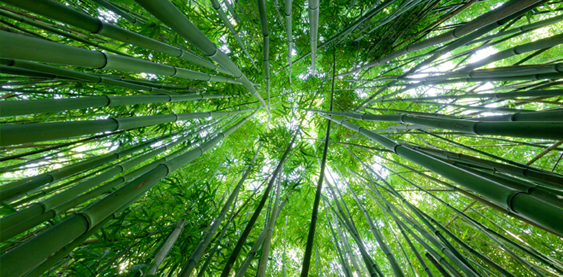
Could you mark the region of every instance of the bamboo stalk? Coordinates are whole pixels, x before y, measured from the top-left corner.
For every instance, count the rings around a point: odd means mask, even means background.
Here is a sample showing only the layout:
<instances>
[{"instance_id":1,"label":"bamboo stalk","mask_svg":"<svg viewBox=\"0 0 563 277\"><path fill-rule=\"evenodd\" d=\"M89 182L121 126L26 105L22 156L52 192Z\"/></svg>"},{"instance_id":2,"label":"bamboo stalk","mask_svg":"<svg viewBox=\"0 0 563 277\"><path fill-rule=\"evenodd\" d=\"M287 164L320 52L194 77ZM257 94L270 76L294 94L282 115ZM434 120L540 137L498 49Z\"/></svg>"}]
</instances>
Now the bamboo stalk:
<instances>
[{"instance_id":1,"label":"bamboo stalk","mask_svg":"<svg viewBox=\"0 0 563 277\"><path fill-rule=\"evenodd\" d=\"M250 172L259 153L261 148L261 144L260 143L254 156L240 180L236 186L231 193L218 216L203 237L182 269L179 276L190 276L191 273L204 253L220 225L234 200L237 197L241 187L246 180Z\"/></svg>"},{"instance_id":2,"label":"bamboo stalk","mask_svg":"<svg viewBox=\"0 0 563 277\"><path fill-rule=\"evenodd\" d=\"M9 39L12 43L0 45L0 56L4 58L17 59L76 66L101 69L140 73L140 72L197 80L217 82L225 82L239 84L241 82L226 77L222 77L167 65L155 63L140 59L109 54L97 51L92 51L76 47L25 36L14 34L8 32L0 31L0 33L5 39ZM42 49L41 53L36 50L38 47Z\"/></svg>"},{"instance_id":3,"label":"bamboo stalk","mask_svg":"<svg viewBox=\"0 0 563 277\"><path fill-rule=\"evenodd\" d=\"M0 276L19 276L30 270L36 265L58 250L82 235L90 229L104 221L109 216L127 207L131 203L135 201L162 179L170 173L199 157L241 126L248 118L253 116L257 110L255 110L253 114L243 119L233 126L196 148L160 165L156 168L122 187L106 197L85 209L80 213L73 216L31 240L23 244L11 251L0 256L0 262L4 265L10 265L1 272ZM34 251L31 249L38 249L36 245L41 245L41 251Z\"/></svg>"},{"instance_id":4,"label":"bamboo stalk","mask_svg":"<svg viewBox=\"0 0 563 277\"><path fill-rule=\"evenodd\" d=\"M228 97L221 95L205 94L203 95L149 95L127 96L102 96L84 97L68 99L54 99L36 100L0 102L0 117L8 116L32 114L43 113L52 113L66 110L90 108L91 107L109 107L127 105L135 105L139 104L177 102L192 101L206 99L219 99Z\"/></svg>"},{"instance_id":5,"label":"bamboo stalk","mask_svg":"<svg viewBox=\"0 0 563 277\"><path fill-rule=\"evenodd\" d=\"M176 242L178 238L182 232L186 221L185 219L178 220L178 222L176 227L158 252L155 257L153 263L154 264L151 268L146 274L156 274L156 272L162 262L166 257Z\"/></svg>"},{"instance_id":6,"label":"bamboo stalk","mask_svg":"<svg viewBox=\"0 0 563 277\"><path fill-rule=\"evenodd\" d=\"M242 72L230 59L227 55L218 49L216 45L209 40L193 23L168 0L134 0L153 15L171 28L210 58L229 71L250 93L256 97L261 104L266 110L269 115L270 113L269 108L254 87L254 86Z\"/></svg>"},{"instance_id":7,"label":"bamboo stalk","mask_svg":"<svg viewBox=\"0 0 563 277\"><path fill-rule=\"evenodd\" d=\"M520 137L535 138L558 139L563 139L563 124L558 121L546 121L534 122L524 121L520 122L516 121L511 122L489 121L482 121L447 118L431 118L407 115L379 115L326 111L311 110L318 113L341 116L363 120L367 120L398 123L404 124L408 123L427 126L433 128L470 133L481 135L496 135ZM563 118L563 112L556 111L547 115L553 115L554 119L559 119ZM562 130L561 135L553 134L552 132L558 133L558 129Z\"/></svg>"},{"instance_id":8,"label":"bamboo stalk","mask_svg":"<svg viewBox=\"0 0 563 277\"><path fill-rule=\"evenodd\" d=\"M148 49L180 58L204 67L215 70L221 73L231 75L230 71L225 70L213 64L194 54L136 33L105 22L84 13L79 12L61 3L51 0L42 1L40 5L34 1L30 0L18 1L20 0L1 0L3 2L44 16L87 31L94 34L98 34L120 41L143 48Z\"/></svg>"},{"instance_id":9,"label":"bamboo stalk","mask_svg":"<svg viewBox=\"0 0 563 277\"><path fill-rule=\"evenodd\" d=\"M249 111L250 109L228 112L213 112L187 113L149 116L117 118L102 120L79 121L48 123L13 125L6 125L0 126L0 144L2 146L22 143L53 140L62 139L101 132L123 130L149 126L191 119L231 115Z\"/></svg>"},{"instance_id":10,"label":"bamboo stalk","mask_svg":"<svg viewBox=\"0 0 563 277\"><path fill-rule=\"evenodd\" d=\"M227 262L222 272L221 276L225 277L230 275L230 271L239 254L242 249L242 247L249 235L256 221L259 216L261 211L264 206L269 194L272 189L274 183L283 163L286 159L288 155L292 148L293 144L299 133L299 129L289 143L288 146L282 156L278 165L274 171L262 198L257 207L255 211L244 230L240 237Z\"/></svg>"}]
</instances>

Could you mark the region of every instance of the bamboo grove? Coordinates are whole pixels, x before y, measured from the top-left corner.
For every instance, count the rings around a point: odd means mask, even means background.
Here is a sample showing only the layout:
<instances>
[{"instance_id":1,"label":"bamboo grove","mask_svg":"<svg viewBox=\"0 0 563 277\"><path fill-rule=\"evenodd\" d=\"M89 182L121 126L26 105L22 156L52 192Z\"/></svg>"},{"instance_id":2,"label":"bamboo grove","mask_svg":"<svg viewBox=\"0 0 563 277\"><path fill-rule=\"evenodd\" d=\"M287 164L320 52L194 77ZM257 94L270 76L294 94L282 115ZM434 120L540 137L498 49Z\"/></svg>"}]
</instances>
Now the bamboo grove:
<instances>
[{"instance_id":1,"label":"bamboo grove","mask_svg":"<svg viewBox=\"0 0 563 277\"><path fill-rule=\"evenodd\" d=\"M0 276L374 276L563 276L563 32L563 0L338 0L334 1L130 0L0 0Z\"/></svg>"}]
</instances>

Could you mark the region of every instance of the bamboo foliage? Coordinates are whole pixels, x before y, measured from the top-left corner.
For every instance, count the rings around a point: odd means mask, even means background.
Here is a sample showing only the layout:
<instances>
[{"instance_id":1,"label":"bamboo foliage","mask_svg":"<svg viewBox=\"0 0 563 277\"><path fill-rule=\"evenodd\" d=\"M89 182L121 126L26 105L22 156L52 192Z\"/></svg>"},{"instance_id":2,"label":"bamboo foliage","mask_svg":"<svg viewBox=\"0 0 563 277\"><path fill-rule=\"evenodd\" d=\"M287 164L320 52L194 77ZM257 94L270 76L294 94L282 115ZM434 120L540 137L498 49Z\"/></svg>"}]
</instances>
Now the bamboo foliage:
<instances>
[{"instance_id":1,"label":"bamboo foliage","mask_svg":"<svg viewBox=\"0 0 563 277\"><path fill-rule=\"evenodd\" d=\"M321 8L320 2L266 1L150 1L0 0L0 173L0 276L281 276L560 276L563 272L562 112L563 64L561 57L562 2L542 0L439 1L435 0L326 2ZM258 69L253 58L262 53L263 71Z\"/></svg>"}]
</instances>

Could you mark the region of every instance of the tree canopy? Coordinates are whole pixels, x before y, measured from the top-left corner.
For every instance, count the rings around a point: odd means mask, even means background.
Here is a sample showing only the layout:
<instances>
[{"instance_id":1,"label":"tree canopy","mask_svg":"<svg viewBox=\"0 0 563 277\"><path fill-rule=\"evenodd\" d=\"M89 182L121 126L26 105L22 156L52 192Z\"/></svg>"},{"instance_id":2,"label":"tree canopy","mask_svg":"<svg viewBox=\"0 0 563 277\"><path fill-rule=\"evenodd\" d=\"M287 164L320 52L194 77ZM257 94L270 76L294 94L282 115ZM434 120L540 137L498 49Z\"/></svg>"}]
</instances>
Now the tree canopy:
<instances>
[{"instance_id":1,"label":"tree canopy","mask_svg":"<svg viewBox=\"0 0 563 277\"><path fill-rule=\"evenodd\" d=\"M469 276L563 276L563 112L561 108L563 93L563 2L556 0L358 0L344 1L116 0L0 0L0 276Z\"/></svg>"}]
</instances>

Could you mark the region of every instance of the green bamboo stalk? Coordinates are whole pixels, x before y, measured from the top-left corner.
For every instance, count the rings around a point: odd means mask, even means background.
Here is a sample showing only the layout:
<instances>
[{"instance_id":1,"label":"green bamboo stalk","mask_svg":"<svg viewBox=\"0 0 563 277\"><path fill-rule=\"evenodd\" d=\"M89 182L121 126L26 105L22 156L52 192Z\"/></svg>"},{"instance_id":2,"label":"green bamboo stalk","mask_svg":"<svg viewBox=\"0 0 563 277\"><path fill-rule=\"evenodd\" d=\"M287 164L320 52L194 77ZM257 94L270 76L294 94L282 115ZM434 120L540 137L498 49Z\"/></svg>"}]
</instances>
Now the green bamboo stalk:
<instances>
[{"instance_id":1,"label":"green bamboo stalk","mask_svg":"<svg viewBox=\"0 0 563 277\"><path fill-rule=\"evenodd\" d=\"M464 219L468 220L471 223L477 227L483 233L488 234L484 231L489 230L489 228L469 217L464 213L453 207L444 201L432 194L412 182L408 181L408 180L404 178L402 179L406 181L410 184L424 191L433 198L437 200L453 211ZM535 273L540 276L544 276L538 269L523 259L499 241L495 239L490 235L487 235L491 238L501 246L501 248L507 252L517 260L521 263L525 265L529 268ZM413 211L418 214L421 211L414 207ZM407 203L409 202L403 199L403 203ZM441 237L444 242L446 241L445 238ZM389 186L390 189L393 190L393 188ZM399 196L399 193L394 195ZM413 207L409 204L408 205L409 207Z\"/></svg>"},{"instance_id":2,"label":"green bamboo stalk","mask_svg":"<svg viewBox=\"0 0 563 277\"><path fill-rule=\"evenodd\" d=\"M516 213L562 236L563 236L563 216L560 220L555 218L563 215L559 211L560 209L537 199L533 197L526 192L509 189L499 184L468 172L458 167L445 163L411 148L399 145L393 141L368 130L346 122L339 121L331 117L327 117L338 124L355 131L359 132L372 140L381 144L395 153L413 162L431 170L447 178L482 195L493 202L506 208L511 212Z\"/></svg>"},{"instance_id":3,"label":"green bamboo stalk","mask_svg":"<svg viewBox=\"0 0 563 277\"><path fill-rule=\"evenodd\" d=\"M235 276L236 277L243 277L245 274L252 260L258 251L264 240L266 233L266 229L264 229L259 236L250 249L245 259L242 263Z\"/></svg>"},{"instance_id":4,"label":"green bamboo stalk","mask_svg":"<svg viewBox=\"0 0 563 277\"><path fill-rule=\"evenodd\" d=\"M292 76L292 52L293 48L292 21L292 0L285 0L284 2L285 12L286 26L288 41L288 50L287 54L288 66L289 83L291 84Z\"/></svg>"},{"instance_id":5,"label":"green bamboo stalk","mask_svg":"<svg viewBox=\"0 0 563 277\"><path fill-rule=\"evenodd\" d=\"M366 190L365 190L368 195L385 211L391 216L402 231L407 230L415 239L420 244L435 258L439 260L442 263L447 263L447 261L435 250L423 240L419 237L398 218L391 212L391 208L400 215L421 234L439 248L445 254L461 268L465 268L459 264L457 259L451 257L447 251L443 251L447 248L439 243L436 238L429 233L415 222L408 218L405 214L400 211L392 204L387 201L382 195L378 193L379 196L385 204L385 206L370 193ZM408 241L408 237L403 233L407 239ZM418 253L414 248L414 252ZM472 274L468 274L469 276L473 276ZM425 263L425 270L427 267ZM463 271L466 272L472 272L470 271ZM366 185L370 189L372 188ZM379 192L376 189L375 192Z\"/></svg>"},{"instance_id":6,"label":"green bamboo stalk","mask_svg":"<svg viewBox=\"0 0 563 277\"><path fill-rule=\"evenodd\" d=\"M364 215L369 226L370 226L370 230L376 239L376 240L384 253L392 268L395 276L404 276L404 275L394 255L390 250L388 246L383 239L381 234L378 229L374 224L371 218L368 213L349 183L345 180L342 181L347 185L348 190L350 191L356 202L359 207Z\"/></svg>"},{"instance_id":7,"label":"green bamboo stalk","mask_svg":"<svg viewBox=\"0 0 563 277\"><path fill-rule=\"evenodd\" d=\"M431 254L427 252L425 255L427 258L434 266L442 275L442 276L446 277L450 277L452 276L447 273L449 272L445 270L435 259Z\"/></svg>"},{"instance_id":8,"label":"green bamboo stalk","mask_svg":"<svg viewBox=\"0 0 563 277\"><path fill-rule=\"evenodd\" d=\"M267 226L266 233L262 247L262 250L258 268L256 275L258 277L265 277L268 265L268 260L270 253L272 234L273 236L273 229L278 215L281 211L280 204L280 197L281 185L278 180L278 185L271 217Z\"/></svg>"},{"instance_id":9,"label":"green bamboo stalk","mask_svg":"<svg viewBox=\"0 0 563 277\"><path fill-rule=\"evenodd\" d=\"M316 62L317 40L318 35L319 17L319 8L320 4L318 0L309 0L308 2L309 22L310 26L309 31L309 41L311 45L312 72L314 75L316 71Z\"/></svg>"},{"instance_id":10,"label":"green bamboo stalk","mask_svg":"<svg viewBox=\"0 0 563 277\"><path fill-rule=\"evenodd\" d=\"M473 94L451 95L444 95L428 97L410 98L395 98L391 100L384 100L381 102L397 102L412 101L412 102L428 100L449 99L457 99L478 98L483 99L487 98L500 99L508 99L520 97L542 97L547 96L552 97L559 96L563 95L563 90L557 89L553 90L538 90L518 91L502 93L489 93Z\"/></svg>"},{"instance_id":11,"label":"green bamboo stalk","mask_svg":"<svg viewBox=\"0 0 563 277\"><path fill-rule=\"evenodd\" d=\"M197 277L204 277L206 270L210 263L211 263L212 259L217 251L219 246L222 242L227 230L231 223L235 215L236 204L237 202L238 196L237 196L234 201L233 207L230 214L229 218L227 222L223 228L219 236L216 241L217 241L212 249L209 251L208 256L201 268L199 268ZM241 210L244 205L246 204L243 204L239 210Z\"/></svg>"},{"instance_id":12,"label":"green bamboo stalk","mask_svg":"<svg viewBox=\"0 0 563 277\"><path fill-rule=\"evenodd\" d=\"M209 74L157 63L135 58L109 54L97 51L93 51L63 44L1 31L0 35L11 42L10 44L4 44L0 45L0 56L4 58L15 59L19 59L42 62L75 66L138 73L142 72L188 79L218 82L225 82L239 84L241 82L225 77L217 76ZM36 51L37 47L43 51Z\"/></svg>"},{"instance_id":13,"label":"green bamboo stalk","mask_svg":"<svg viewBox=\"0 0 563 277\"><path fill-rule=\"evenodd\" d=\"M80 213L70 217L66 220L31 240L0 256L0 263L10 266L0 271L0 276L18 276L24 274L49 256L103 221L111 215L123 209L143 195L163 178L188 163L203 155L203 154L236 130L259 110L256 109L250 116L246 117L233 126L194 149L158 166L144 175L125 185L111 194L87 208Z\"/></svg>"},{"instance_id":14,"label":"green bamboo stalk","mask_svg":"<svg viewBox=\"0 0 563 277\"><path fill-rule=\"evenodd\" d=\"M268 107L260 95L256 90L254 86L242 72L230 59L227 55L218 49L216 45L212 42L179 10L168 0L134 0L140 5L153 15L180 35L210 58L229 71L250 93L254 95L265 109L269 116L270 112Z\"/></svg>"},{"instance_id":15,"label":"green bamboo stalk","mask_svg":"<svg viewBox=\"0 0 563 277\"><path fill-rule=\"evenodd\" d=\"M404 231L402 227L398 224L397 224L401 233L407 242L412 251L415 255L415 256L423 268L427 275L427 276L432 277L433 277L433 275L431 271L428 267L426 263L420 255L418 251L412 243L408 236Z\"/></svg>"},{"instance_id":16,"label":"green bamboo stalk","mask_svg":"<svg viewBox=\"0 0 563 277\"><path fill-rule=\"evenodd\" d=\"M339 214L343 221L344 225L348 230L352 236L356 243L359 249L365 264L368 269L370 276L384 276L377 264L371 257L367 252L366 248L357 231L356 228L347 215L343 211L339 202L336 200L337 198L335 193L333 187L330 182L326 179L327 186L331 192L335 201L337 207L340 212Z\"/></svg>"},{"instance_id":17,"label":"green bamboo stalk","mask_svg":"<svg viewBox=\"0 0 563 277\"><path fill-rule=\"evenodd\" d=\"M357 261L347 237L345 236L340 227L336 219L336 217L333 212L332 216L334 223L336 227L336 230L340 240L344 246L344 257L348 256L353 266L353 272L355 272L355 275L360 276L364 276L360 270L360 266Z\"/></svg>"},{"instance_id":18,"label":"green bamboo stalk","mask_svg":"<svg viewBox=\"0 0 563 277\"><path fill-rule=\"evenodd\" d=\"M475 69L496 61L497 61L511 57L515 55L542 49L556 46L563 43L563 34L553 36L514 47L499 52L489 56L486 58L473 63L467 65L459 71L466 72L471 71Z\"/></svg>"},{"instance_id":19,"label":"green bamboo stalk","mask_svg":"<svg viewBox=\"0 0 563 277\"><path fill-rule=\"evenodd\" d=\"M434 76L408 78L403 76L382 78L378 80L384 81L388 80L397 81L410 81L423 82L421 83L427 82L444 81L451 78L476 78L479 80L485 80L488 78L494 78L535 75L549 73L558 73L563 71L563 64L553 64L549 65L537 65L517 66L493 68L487 69L467 71L462 72L456 71Z\"/></svg>"},{"instance_id":20,"label":"green bamboo stalk","mask_svg":"<svg viewBox=\"0 0 563 277\"><path fill-rule=\"evenodd\" d=\"M482 159L464 154L441 150L437 150L429 148L421 148L415 147L425 152L433 155L437 155L448 160L459 162L463 162L467 164L482 166L502 172L523 177L527 179L531 179L536 181L547 182L560 187L563 182L563 176L550 172L539 170L534 168L509 165Z\"/></svg>"},{"instance_id":21,"label":"green bamboo stalk","mask_svg":"<svg viewBox=\"0 0 563 277\"><path fill-rule=\"evenodd\" d=\"M177 225L161 248L156 255L153 262L154 265L151 268L147 273L148 274L155 275L157 270L162 262L166 257L176 242L178 238L182 232L186 221L185 219L182 219L177 222Z\"/></svg>"},{"instance_id":22,"label":"green bamboo stalk","mask_svg":"<svg viewBox=\"0 0 563 277\"><path fill-rule=\"evenodd\" d=\"M329 144L331 125L331 121L327 121L327 127L325 137L322 159L320 166L320 171L319 178L317 184L316 192L313 205L313 209L311 218L311 222L308 234L306 247L304 255L302 271L301 272L301 277L306 277L309 273L310 261L312 253L312 249L315 235L317 218L318 216L318 209L320 202L322 192L323 180L325 177L326 179L325 172L327 155ZM332 111L334 102L334 84L335 78L332 79L332 89L329 109ZM333 54L333 76L334 78L335 72L335 67L334 52ZM317 17L318 15L318 0L317 2Z\"/></svg>"},{"instance_id":23,"label":"green bamboo stalk","mask_svg":"<svg viewBox=\"0 0 563 277\"><path fill-rule=\"evenodd\" d=\"M481 223L480 227L484 229L488 232L501 239L509 244L515 248L523 252L549 267L554 270L559 274L563 274L563 270L561 268L561 263L546 255L545 255L531 246L529 245L522 245L497 232L492 229ZM472 208L473 212L486 219L499 229L508 234L512 234L482 214L478 211Z\"/></svg>"},{"instance_id":24,"label":"green bamboo stalk","mask_svg":"<svg viewBox=\"0 0 563 277\"><path fill-rule=\"evenodd\" d=\"M425 216L437 226L445 233L459 244L469 252L474 255L487 264L496 270L503 275L508 277L508 276L512 277L515 276L504 268L488 258L488 257L484 255L472 248L466 243L455 235L445 227L433 218L427 214L421 211Z\"/></svg>"},{"instance_id":25,"label":"green bamboo stalk","mask_svg":"<svg viewBox=\"0 0 563 277\"><path fill-rule=\"evenodd\" d=\"M145 148L157 140L152 140L124 150L117 150L112 153L98 157L93 157L78 163L74 164L39 175L22 179L5 185L0 188L1 195L0 196L0 201L4 201L13 197L38 188L49 183L64 179L75 174L92 169L127 156Z\"/></svg>"},{"instance_id":26,"label":"green bamboo stalk","mask_svg":"<svg viewBox=\"0 0 563 277\"><path fill-rule=\"evenodd\" d=\"M428 175L403 164L390 159L372 152L368 151L370 153L385 160L405 168L437 184L443 185L453 190L462 194L467 197L495 210L506 215L516 218L521 221L551 233L555 235L559 235L558 234L524 217L518 214L512 212L508 210L502 206L492 202L465 190L453 185Z\"/></svg>"},{"instance_id":27,"label":"green bamboo stalk","mask_svg":"<svg viewBox=\"0 0 563 277\"><path fill-rule=\"evenodd\" d=\"M193 251L191 256L183 267L182 270L178 276L190 276L191 273L204 253L220 225L227 213L229 208L238 194L242 185L246 180L250 172L259 153L261 148L261 144L260 143L253 158L247 167L236 187L234 188L218 216L210 227L197 246Z\"/></svg>"},{"instance_id":28,"label":"green bamboo stalk","mask_svg":"<svg viewBox=\"0 0 563 277\"><path fill-rule=\"evenodd\" d=\"M318 113L341 116L363 120L367 120L398 123L403 124L408 123L427 126L433 128L470 133L481 135L498 135L515 137L538 138L555 139L559 140L563 139L563 123L556 121L549 121L533 122L523 121L519 122L481 121L447 118L435 118L407 115L379 115L342 112L327 111L311 110ZM555 119L563 119L563 112L557 112L553 113L549 113L549 115L553 114ZM552 132L558 133L561 128L561 135L553 134Z\"/></svg>"},{"instance_id":29,"label":"green bamboo stalk","mask_svg":"<svg viewBox=\"0 0 563 277\"><path fill-rule=\"evenodd\" d=\"M119 164L113 168L99 175L84 181L69 189L38 202L7 216L0 218L0 225L5 226L12 226L1 230L0 235L0 241L4 241L24 231L34 227L63 213L69 209L96 197L109 190L119 185L132 180L137 176L141 175L154 168L159 164L167 161L177 156L187 149L191 147L191 143L163 158L157 160L147 165L130 172L90 191L88 190L108 180L114 176L146 161L182 143L188 139L198 135L207 129L203 128L201 130L181 138L174 142L154 150L129 161Z\"/></svg>"},{"instance_id":30,"label":"green bamboo stalk","mask_svg":"<svg viewBox=\"0 0 563 277\"><path fill-rule=\"evenodd\" d=\"M252 216L240 237L227 262L222 272L221 276L226 277L230 275L230 271L250 233L264 206L270 192L271 191L277 176L279 174L282 165L285 161L288 155L292 148L293 144L299 133L299 129L289 143L288 146L280 159L278 165L274 171L262 198L255 210Z\"/></svg>"},{"instance_id":31,"label":"green bamboo stalk","mask_svg":"<svg viewBox=\"0 0 563 277\"><path fill-rule=\"evenodd\" d=\"M460 239L451 232L445 227L439 223L433 218L419 209L417 210L431 221L434 225L438 226L441 230L454 240L469 252L477 257L498 271L505 276L515 276L509 272L505 269L492 261L489 258L473 249L466 243ZM432 194L427 190L418 185L406 178L400 174L397 174L398 176L409 184L413 186L426 193L435 199L439 199L433 194ZM392 171L390 172L396 173L396 172L386 166L386 169ZM441 202L446 203L440 200L438 200Z\"/></svg>"},{"instance_id":32,"label":"green bamboo stalk","mask_svg":"<svg viewBox=\"0 0 563 277\"><path fill-rule=\"evenodd\" d=\"M225 98L228 96L207 94L205 95L183 95L179 96L173 95L149 95L127 96L99 96L64 99L26 100L28 101L6 101L0 102L0 117L8 116L43 113L52 113L66 110L90 108L93 107L106 107L141 104L154 103L180 102L207 99L218 99Z\"/></svg>"},{"instance_id":33,"label":"green bamboo stalk","mask_svg":"<svg viewBox=\"0 0 563 277\"><path fill-rule=\"evenodd\" d=\"M9 156L0 158L0 162L6 161L8 160L19 159L28 156L45 152L62 148L68 146L76 145L101 138L103 138L117 134L119 134L123 132L121 131L117 131L119 132L108 133L87 138L71 142L58 144L56 146L48 147L41 149L19 154Z\"/></svg>"},{"instance_id":34,"label":"green bamboo stalk","mask_svg":"<svg viewBox=\"0 0 563 277\"><path fill-rule=\"evenodd\" d=\"M252 260L258 251L260 246L263 246L264 241L268 233L268 229L264 228L261 234L253 245L237 272L235 277L243 277L245 274ZM274 208L278 210L274 213L272 213L271 220L276 220L284 206L287 202L288 198L285 198L278 207Z\"/></svg>"},{"instance_id":35,"label":"green bamboo stalk","mask_svg":"<svg viewBox=\"0 0 563 277\"><path fill-rule=\"evenodd\" d=\"M338 243L337 237L328 214L328 210L326 207L324 210L327 219L326 223L329 227L330 228L333 240L332 239L335 248L338 255L338 257L342 266L344 274L347 277L352 277L353 275L346 259L343 257L342 252ZM325 198L323 198L323 201L327 202Z\"/></svg>"},{"instance_id":36,"label":"green bamboo stalk","mask_svg":"<svg viewBox=\"0 0 563 277\"><path fill-rule=\"evenodd\" d=\"M269 31L265 4L265 0L257 0L257 4L259 13L260 23L262 32L263 40L263 56L264 70L266 85L266 87L268 110L270 106L270 79L269 56L269 43L270 45Z\"/></svg>"},{"instance_id":37,"label":"green bamboo stalk","mask_svg":"<svg viewBox=\"0 0 563 277\"><path fill-rule=\"evenodd\" d=\"M107 47L96 42L93 42L87 39L85 39L75 35L69 34L58 29L42 23L37 21L32 20L26 17L9 12L10 11L0 10L0 15L4 16L23 23L32 26L42 29L51 33L54 33L74 40L79 41L87 45L89 45L120 55L128 56L128 55L117 50Z\"/></svg>"},{"instance_id":38,"label":"green bamboo stalk","mask_svg":"<svg viewBox=\"0 0 563 277\"><path fill-rule=\"evenodd\" d=\"M356 110L363 108L376 102L382 102L389 98L414 88L421 86L432 86L441 84L462 83L478 82L497 81L504 81L527 80L553 80L560 79L563 75L562 73L547 73L545 74L519 75L510 77L497 77L463 78L439 81L432 81L428 82L422 81L418 83L406 86L393 92L376 99L372 100L372 98L393 85L395 82L385 85L377 92L362 102L362 103Z\"/></svg>"},{"instance_id":39,"label":"green bamboo stalk","mask_svg":"<svg viewBox=\"0 0 563 277\"><path fill-rule=\"evenodd\" d=\"M251 62L253 66L257 71L258 69L254 61L254 60L248 51L248 50L242 41L241 42L240 36L231 23L222 9L218 1L219 0L211 0L213 8L214 8L225 25L229 30L247 57ZM228 4L230 6L226 0L224 3Z\"/></svg>"},{"instance_id":40,"label":"green bamboo stalk","mask_svg":"<svg viewBox=\"0 0 563 277\"><path fill-rule=\"evenodd\" d=\"M87 31L90 33L102 35L113 39L137 46L141 48L147 49L177 57L195 64L211 69L215 70L221 73L231 75L229 71L215 65L192 53L147 37L140 35L136 33L102 21L97 18L87 15L58 2L51 0L43 1L39 4L31 0L1 0L3 2L17 7L64 23Z\"/></svg>"},{"instance_id":41,"label":"green bamboo stalk","mask_svg":"<svg viewBox=\"0 0 563 277\"><path fill-rule=\"evenodd\" d=\"M386 185L386 189L393 195L396 197L410 210L432 231L432 235L428 234L424 235L428 239L459 267L463 272L470 276L475 276L477 271L465 258L450 242L446 240L442 234L421 215L415 207L400 194L381 176L371 168L367 167L367 165L361 161L360 161L367 175L371 176L368 172L368 170ZM382 196L377 189L375 191L385 203L390 206L387 201ZM370 182L367 184L373 184L382 187L370 178ZM353 152L348 151L353 154L356 159L360 160ZM436 240L434 236L438 238L442 243Z\"/></svg>"},{"instance_id":42,"label":"green bamboo stalk","mask_svg":"<svg viewBox=\"0 0 563 277\"><path fill-rule=\"evenodd\" d=\"M116 216L114 215L107 218L102 222L96 226L95 226L79 237L58 251L43 262L24 275L26 277L36 277L40 276L45 272L55 266L58 262L64 258L69 254L76 248L80 246L84 241L98 232L101 228L112 220Z\"/></svg>"},{"instance_id":43,"label":"green bamboo stalk","mask_svg":"<svg viewBox=\"0 0 563 277\"><path fill-rule=\"evenodd\" d=\"M6 125L0 126L0 146L32 142L62 139L101 132L123 130L149 126L191 119L231 115L249 111L249 109L229 112L212 112L190 113L160 115L137 117L116 118L103 120L79 121L48 123L27 124L15 125Z\"/></svg>"},{"instance_id":44,"label":"green bamboo stalk","mask_svg":"<svg viewBox=\"0 0 563 277\"><path fill-rule=\"evenodd\" d=\"M8 69L25 70L18 73L28 76L31 74L50 74L55 78L65 79L72 82L84 82L99 83L104 85L121 87L129 89L146 91L154 93L165 94L176 94L176 92L163 89L186 89L186 87L170 86L160 84L156 85L151 82L137 80L123 79L119 79L112 75L94 74L85 73L58 67L37 63L30 62L22 60L7 59L1 58L0 60L1 70Z\"/></svg>"}]
</instances>

